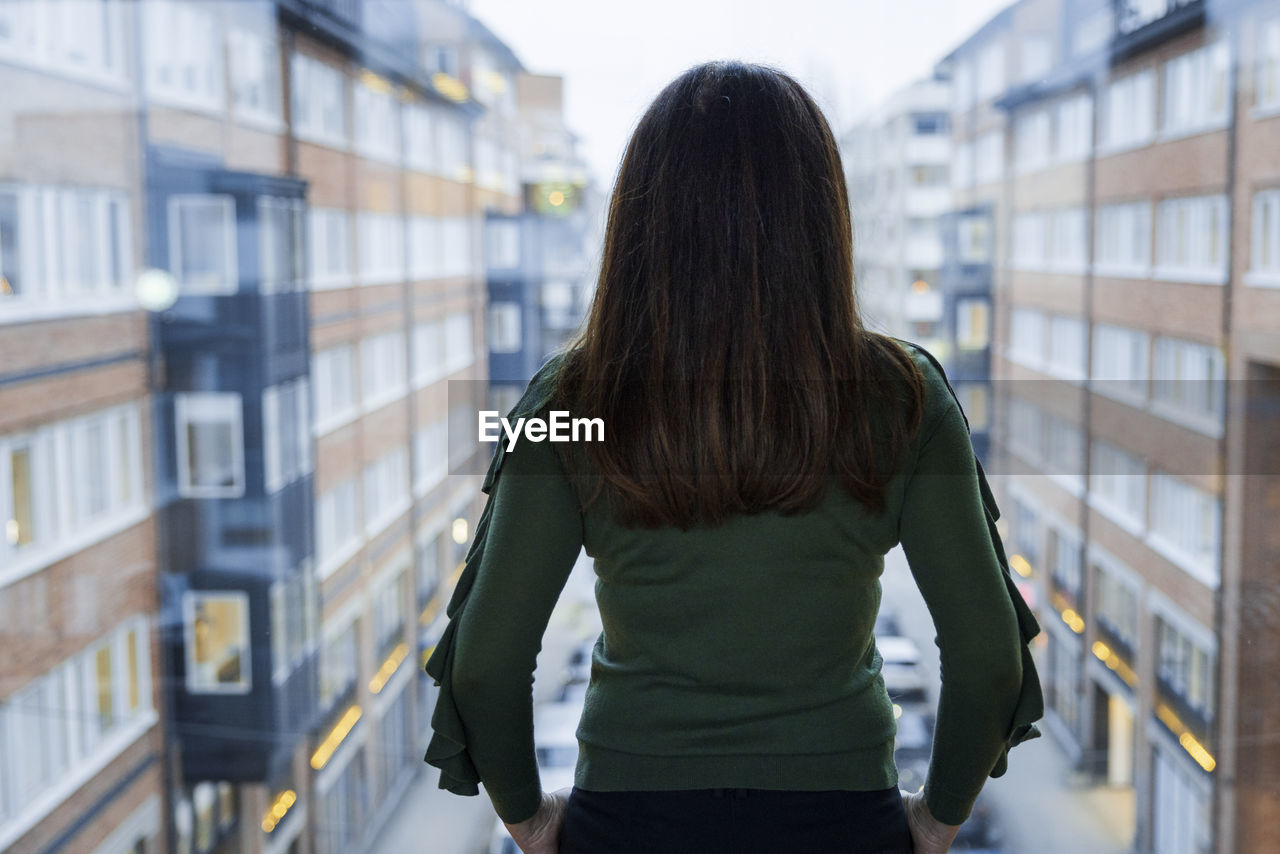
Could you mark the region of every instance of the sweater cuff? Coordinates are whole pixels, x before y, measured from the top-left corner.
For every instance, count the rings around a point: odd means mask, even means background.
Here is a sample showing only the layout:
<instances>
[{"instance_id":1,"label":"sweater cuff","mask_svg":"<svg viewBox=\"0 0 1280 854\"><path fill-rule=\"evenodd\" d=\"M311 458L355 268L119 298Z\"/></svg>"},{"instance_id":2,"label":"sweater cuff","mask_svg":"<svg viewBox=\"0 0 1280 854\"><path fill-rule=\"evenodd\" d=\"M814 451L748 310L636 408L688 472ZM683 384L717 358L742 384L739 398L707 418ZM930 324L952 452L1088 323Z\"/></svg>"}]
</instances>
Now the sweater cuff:
<instances>
[{"instance_id":1,"label":"sweater cuff","mask_svg":"<svg viewBox=\"0 0 1280 854\"><path fill-rule=\"evenodd\" d=\"M977 796L967 797L935 787L926 782L923 793L925 803L934 819L944 824L957 826L963 824L971 812Z\"/></svg>"},{"instance_id":2,"label":"sweater cuff","mask_svg":"<svg viewBox=\"0 0 1280 854\"><path fill-rule=\"evenodd\" d=\"M486 791L492 802L496 814L505 824L517 824L530 818L536 813L541 803L542 793L540 781L536 780L517 789L500 792L491 791L486 785Z\"/></svg>"}]
</instances>

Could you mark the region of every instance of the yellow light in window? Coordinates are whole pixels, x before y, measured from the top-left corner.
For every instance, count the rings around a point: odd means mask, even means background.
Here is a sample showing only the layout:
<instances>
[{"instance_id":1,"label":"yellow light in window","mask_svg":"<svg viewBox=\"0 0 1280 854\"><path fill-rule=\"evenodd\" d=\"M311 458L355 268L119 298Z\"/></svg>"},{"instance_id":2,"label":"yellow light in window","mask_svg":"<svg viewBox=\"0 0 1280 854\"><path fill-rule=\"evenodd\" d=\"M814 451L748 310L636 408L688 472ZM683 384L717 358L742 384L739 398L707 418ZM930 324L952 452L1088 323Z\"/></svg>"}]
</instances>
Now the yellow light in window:
<instances>
[{"instance_id":1,"label":"yellow light in window","mask_svg":"<svg viewBox=\"0 0 1280 854\"><path fill-rule=\"evenodd\" d=\"M900 719L903 713L902 707L899 704L895 703L892 706L893 715L895 719Z\"/></svg>"},{"instance_id":2,"label":"yellow light in window","mask_svg":"<svg viewBox=\"0 0 1280 854\"><path fill-rule=\"evenodd\" d=\"M467 520L460 516L453 521L451 529L451 534L455 543L460 545L467 542L469 534Z\"/></svg>"},{"instance_id":3,"label":"yellow light in window","mask_svg":"<svg viewBox=\"0 0 1280 854\"><path fill-rule=\"evenodd\" d=\"M5 526L7 542L11 545L17 545L20 539L21 527L17 520L13 519L8 519Z\"/></svg>"},{"instance_id":4,"label":"yellow light in window","mask_svg":"<svg viewBox=\"0 0 1280 854\"><path fill-rule=\"evenodd\" d=\"M548 196L548 202L553 206L559 206L563 204L565 200L564 193L558 190L554 190Z\"/></svg>"},{"instance_id":5,"label":"yellow light in window","mask_svg":"<svg viewBox=\"0 0 1280 854\"><path fill-rule=\"evenodd\" d=\"M923 293L929 291L930 287L926 281L920 279L913 282L912 286L912 290L917 293Z\"/></svg>"},{"instance_id":6,"label":"yellow light in window","mask_svg":"<svg viewBox=\"0 0 1280 854\"><path fill-rule=\"evenodd\" d=\"M311 767L315 770L322 770L362 716L362 711L358 705L352 705L328 734L313 754L310 761Z\"/></svg>"},{"instance_id":7,"label":"yellow light in window","mask_svg":"<svg viewBox=\"0 0 1280 854\"><path fill-rule=\"evenodd\" d=\"M1032 568L1026 558L1020 554L1016 553L1009 557L1010 568L1022 577L1027 578L1032 575Z\"/></svg>"}]
</instances>

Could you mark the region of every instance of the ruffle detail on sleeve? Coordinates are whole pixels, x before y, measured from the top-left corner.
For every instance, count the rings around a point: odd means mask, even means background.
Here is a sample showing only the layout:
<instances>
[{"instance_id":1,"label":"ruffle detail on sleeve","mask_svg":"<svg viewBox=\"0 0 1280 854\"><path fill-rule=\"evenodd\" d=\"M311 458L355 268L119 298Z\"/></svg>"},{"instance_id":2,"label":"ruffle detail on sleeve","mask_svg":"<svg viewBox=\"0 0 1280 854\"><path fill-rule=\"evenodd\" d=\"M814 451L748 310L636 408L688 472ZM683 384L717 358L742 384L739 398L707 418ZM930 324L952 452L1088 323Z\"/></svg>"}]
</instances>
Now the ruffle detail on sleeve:
<instances>
[{"instance_id":1,"label":"ruffle detail on sleeve","mask_svg":"<svg viewBox=\"0 0 1280 854\"><path fill-rule=\"evenodd\" d=\"M481 487L482 492L489 496L476 526L472 543L465 557L463 567L446 609L449 621L424 668L439 689L431 721L433 733L423 760L440 770L439 787L459 795L472 796L479 794L480 778L468 750L466 730L453 695L452 680L458 627L465 614L466 601L475 581L483 556L494 502L493 490L506 456L505 439L495 442L495 450ZM525 393L509 414L509 418L526 417L544 407L552 395L558 357L553 357L535 375Z\"/></svg>"},{"instance_id":2,"label":"ruffle detail on sleeve","mask_svg":"<svg viewBox=\"0 0 1280 854\"><path fill-rule=\"evenodd\" d=\"M1043 718L1045 710L1042 687L1031 648L1031 642L1041 631L1038 621L1016 585L996 523L1000 516L999 509L980 462L975 455L974 460L989 533L1002 571L1006 589L1014 609L1021 638L1022 681L1018 700L1007 732L1005 744L989 776L993 778L1002 776L1007 772L1009 751L1020 743L1042 736L1035 722ZM896 339L925 355L942 377L945 384L958 406L968 428L967 416L941 365L934 356L925 349L902 339Z\"/></svg>"}]
</instances>

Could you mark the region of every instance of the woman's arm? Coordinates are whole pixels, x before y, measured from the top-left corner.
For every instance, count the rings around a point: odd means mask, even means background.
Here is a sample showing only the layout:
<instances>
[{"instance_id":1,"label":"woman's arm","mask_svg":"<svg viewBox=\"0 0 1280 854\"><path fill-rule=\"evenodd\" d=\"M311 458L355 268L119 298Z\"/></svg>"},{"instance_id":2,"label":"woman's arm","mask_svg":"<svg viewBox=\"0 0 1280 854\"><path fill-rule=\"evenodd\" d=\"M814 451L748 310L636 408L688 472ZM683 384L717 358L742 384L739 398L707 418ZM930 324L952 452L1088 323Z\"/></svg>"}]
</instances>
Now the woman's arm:
<instances>
[{"instance_id":1,"label":"woman's arm","mask_svg":"<svg viewBox=\"0 0 1280 854\"><path fill-rule=\"evenodd\" d=\"M1004 749L1021 687L1021 635L988 527L967 426L958 404L945 388L934 390L942 411L927 428L906 488L900 518L899 537L911 570L932 617L940 653L942 683L930 766L923 794L930 814L941 823L958 826L967 818L984 783Z\"/></svg>"},{"instance_id":2,"label":"woman's arm","mask_svg":"<svg viewBox=\"0 0 1280 854\"><path fill-rule=\"evenodd\" d=\"M469 754L499 817L510 825L525 821L536 813L543 796L534 752L531 685L541 642L553 608L579 554L583 540L582 523L576 499L551 443L530 441L526 438L505 454L488 500L494 504L477 573L458 626L452 684L454 699L465 728Z\"/></svg>"}]
</instances>

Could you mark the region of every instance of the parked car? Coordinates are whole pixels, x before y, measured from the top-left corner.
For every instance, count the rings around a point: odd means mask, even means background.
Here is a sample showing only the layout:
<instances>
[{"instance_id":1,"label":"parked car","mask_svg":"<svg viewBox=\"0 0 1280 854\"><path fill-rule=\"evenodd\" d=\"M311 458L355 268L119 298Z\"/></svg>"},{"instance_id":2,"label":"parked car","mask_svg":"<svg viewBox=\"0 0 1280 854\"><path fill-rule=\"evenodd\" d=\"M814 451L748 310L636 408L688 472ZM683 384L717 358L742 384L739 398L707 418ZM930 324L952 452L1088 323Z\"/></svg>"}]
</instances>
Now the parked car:
<instances>
[{"instance_id":1,"label":"parked car","mask_svg":"<svg viewBox=\"0 0 1280 854\"><path fill-rule=\"evenodd\" d=\"M920 650L913 640L900 636L877 637L876 644L882 658L881 674L891 699L896 703L903 704L926 703L928 699L926 682L920 663Z\"/></svg>"},{"instance_id":2,"label":"parked car","mask_svg":"<svg viewBox=\"0 0 1280 854\"><path fill-rule=\"evenodd\" d=\"M877 615L874 628L876 638L901 635L900 623L896 613L893 609L883 605Z\"/></svg>"}]
</instances>

